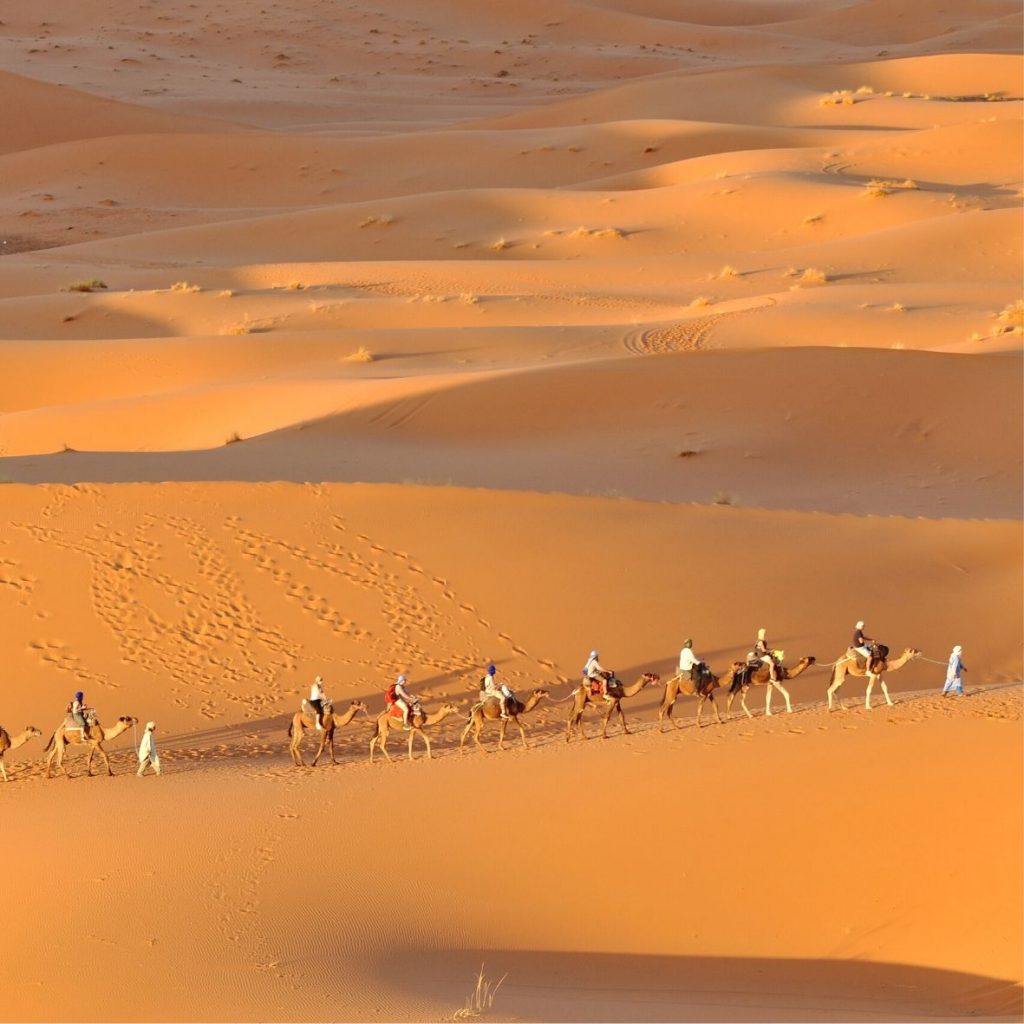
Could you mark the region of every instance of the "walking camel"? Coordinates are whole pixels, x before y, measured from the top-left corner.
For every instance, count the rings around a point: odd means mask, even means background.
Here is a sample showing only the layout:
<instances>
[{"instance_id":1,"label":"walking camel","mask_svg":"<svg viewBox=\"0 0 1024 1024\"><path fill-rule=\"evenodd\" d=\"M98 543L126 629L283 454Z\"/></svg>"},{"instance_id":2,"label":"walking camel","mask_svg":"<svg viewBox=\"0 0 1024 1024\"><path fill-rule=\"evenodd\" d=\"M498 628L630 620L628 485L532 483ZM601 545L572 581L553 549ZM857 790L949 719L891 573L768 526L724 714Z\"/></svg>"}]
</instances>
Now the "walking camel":
<instances>
[{"instance_id":1,"label":"walking camel","mask_svg":"<svg viewBox=\"0 0 1024 1024\"><path fill-rule=\"evenodd\" d=\"M410 726L408 748L408 759L413 760L413 743L416 736L421 736L426 746L428 759L432 758L431 747L429 738L424 730L440 722L450 715L459 713L455 704L445 703L438 711L428 715L421 711L410 710ZM392 760L385 747L390 730L402 731L402 715L395 705L391 707L380 714L376 720L374 733L370 741L370 763L374 758L374 751L378 747L388 761Z\"/></svg>"},{"instance_id":2,"label":"walking camel","mask_svg":"<svg viewBox=\"0 0 1024 1024\"><path fill-rule=\"evenodd\" d=\"M890 661L887 656L873 659L869 665L865 659L848 653L837 661L834 667L827 692L828 710L832 710L834 701L841 711L845 709L837 694L847 675L857 677L867 677L867 685L865 697L865 707L871 710L871 694L875 680L879 682L886 702L889 706L893 706L883 675L887 671L896 671L908 662L921 656L922 652L913 648L906 648L898 657Z\"/></svg>"},{"instance_id":3,"label":"walking camel","mask_svg":"<svg viewBox=\"0 0 1024 1024\"><path fill-rule=\"evenodd\" d=\"M9 781L4 761L7 751L17 749L32 738L42 736L41 730L33 726L28 726L23 732L13 737L2 727L0 727L0 774L4 782Z\"/></svg>"},{"instance_id":4,"label":"walking camel","mask_svg":"<svg viewBox=\"0 0 1024 1024\"><path fill-rule=\"evenodd\" d=\"M697 709L697 726L700 727L703 708L709 702L715 713L719 725L722 721L714 696L714 690L722 685L719 677L714 675L702 661L700 668L699 682L692 680L689 673L678 673L666 681L664 695L658 713L658 719L662 726L661 732L669 731L666 727L666 720L677 728L682 726L672 718L675 702L679 695L700 697Z\"/></svg>"},{"instance_id":5,"label":"walking camel","mask_svg":"<svg viewBox=\"0 0 1024 1024\"><path fill-rule=\"evenodd\" d=\"M85 730L62 723L51 737L43 752L48 754L46 764L48 778L52 778L52 765L56 757L56 768L69 777L63 766L63 759L67 745L84 745L88 747L87 774L92 777L91 765L94 754L98 752L102 758L110 777L114 774L110 767L108 756L102 744L115 738L136 724L138 720L131 716L121 716L113 727L106 729L98 721L94 721Z\"/></svg>"},{"instance_id":6,"label":"walking camel","mask_svg":"<svg viewBox=\"0 0 1024 1024\"><path fill-rule=\"evenodd\" d=\"M579 685L573 692L574 699L568 722L566 738L567 742L572 739L574 728L578 729L578 735L584 739L588 739L583 727L583 713L588 706L605 707L602 732L602 738L608 738L607 732L611 717L617 712L621 721L624 733L629 734L624 714L621 708L622 699L636 695L647 685L658 682L660 677L654 673L646 672L630 687L625 687L619 680L613 677L608 684L609 701L605 701L601 693L593 694L588 681Z\"/></svg>"},{"instance_id":7,"label":"walking camel","mask_svg":"<svg viewBox=\"0 0 1024 1024\"><path fill-rule=\"evenodd\" d=\"M722 679L722 686L729 685L727 701L727 715L729 714L734 697L739 691L743 710L748 717L753 717L746 704L745 697L751 686L767 686L765 712L766 716L772 716L771 701L773 690L777 690L784 696L787 712L791 713L792 709L788 691L781 685L781 681L772 681L768 664L761 663L759 667L748 673L744 662L734 662ZM813 656L807 656L800 659L793 668L779 667L782 679L789 680L796 678L817 661Z\"/></svg>"},{"instance_id":8,"label":"walking camel","mask_svg":"<svg viewBox=\"0 0 1024 1024\"><path fill-rule=\"evenodd\" d=\"M486 722L500 720L500 727L497 750L503 750L503 743L507 727L510 721L514 722L520 733L523 749L529 749L520 716L531 712L542 699L548 696L548 691L536 688L525 703L516 699L508 701L508 718L501 718L501 702L495 697L488 697L477 703L471 710L469 722L463 732L460 741L460 753L464 753L464 743L472 730L473 740L478 748L486 750L480 742L480 734Z\"/></svg>"},{"instance_id":9,"label":"walking camel","mask_svg":"<svg viewBox=\"0 0 1024 1024\"><path fill-rule=\"evenodd\" d=\"M320 743L311 765L315 767L325 748L329 746L332 765L338 763L335 756L334 741L336 728L343 727L352 721L356 714L367 711L365 703L357 700L352 702L347 710L342 715L336 715L331 705L325 708L322 718L322 729ZM290 752L295 766L304 766L301 750L301 745L306 731L316 731L316 716L314 712L295 712L288 729L288 735L291 739Z\"/></svg>"}]
</instances>

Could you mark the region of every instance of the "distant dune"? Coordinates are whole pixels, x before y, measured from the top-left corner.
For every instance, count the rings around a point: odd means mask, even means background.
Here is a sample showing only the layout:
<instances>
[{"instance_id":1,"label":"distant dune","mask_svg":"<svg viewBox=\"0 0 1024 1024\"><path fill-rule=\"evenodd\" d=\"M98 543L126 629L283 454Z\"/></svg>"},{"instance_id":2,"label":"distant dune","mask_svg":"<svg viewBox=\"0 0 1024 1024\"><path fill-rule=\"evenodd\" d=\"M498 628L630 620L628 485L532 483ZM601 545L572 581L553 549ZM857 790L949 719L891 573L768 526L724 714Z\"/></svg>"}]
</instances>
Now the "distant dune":
<instances>
[{"instance_id":1,"label":"distant dune","mask_svg":"<svg viewBox=\"0 0 1024 1024\"><path fill-rule=\"evenodd\" d=\"M535 0L501 7L458 0L275 4L14 0L0 14L0 498L0 746L9 897L0 954L5 1017L14 1020L447 1020L652 1021L1021 1020L1024 957L1021 512L1024 507L1021 8L1008 0L933 5L895 0ZM685 638L721 680L746 658L761 626L793 675L781 691L716 689L698 730L694 696L658 715ZM68 753L69 780L47 780L46 745L77 690L110 727L120 715L138 720L107 742L115 778L85 779L82 753ZM565 742L573 692L589 650L638 689L602 741L598 712L583 713L588 741ZM387 741L392 763L368 763L386 686L401 672L432 714L433 761L399 727ZM465 731L488 662L530 707L496 753L498 727L486 725L481 753ZM358 702L313 770L313 721L293 765L287 729L318 674L341 712ZM883 687L848 678L829 713L825 693L858 619L893 651ZM139 731L154 720L163 777L134 779ZM953 645L963 646L966 696L940 695ZM467 1009L482 964L494 1006Z\"/></svg>"}]
</instances>

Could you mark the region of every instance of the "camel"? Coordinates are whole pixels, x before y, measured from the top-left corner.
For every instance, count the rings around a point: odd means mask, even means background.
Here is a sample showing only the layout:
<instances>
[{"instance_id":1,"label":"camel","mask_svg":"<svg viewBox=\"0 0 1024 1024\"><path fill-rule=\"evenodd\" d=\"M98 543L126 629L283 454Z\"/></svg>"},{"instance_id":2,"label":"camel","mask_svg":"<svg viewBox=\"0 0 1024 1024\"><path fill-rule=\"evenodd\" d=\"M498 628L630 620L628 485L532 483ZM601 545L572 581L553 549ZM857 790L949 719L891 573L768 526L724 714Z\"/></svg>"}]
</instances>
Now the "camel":
<instances>
[{"instance_id":1,"label":"camel","mask_svg":"<svg viewBox=\"0 0 1024 1024\"><path fill-rule=\"evenodd\" d=\"M68 777L63 765L64 752L68 744L82 744L88 746L87 775L92 776L91 765L94 754L98 752L103 760L109 776L113 776L108 757L102 744L115 738L136 724L138 720L131 716L121 716L113 727L106 729L96 720L87 727L85 736L78 727L69 727L63 722L51 737L43 752L48 754L46 765L48 778L52 778L52 763L56 757L56 767Z\"/></svg>"},{"instance_id":2,"label":"camel","mask_svg":"<svg viewBox=\"0 0 1024 1024\"><path fill-rule=\"evenodd\" d=\"M847 675L858 677L868 677L865 699L865 708L871 710L871 694L875 680L879 681L886 703L890 706L894 706L882 674L886 671L896 671L909 661L921 656L922 651L912 648L907 648L895 659L882 658L873 660L871 667L876 670L870 672L864 658L859 658L849 652L837 661L834 667L827 692L828 710L832 710L834 701L841 711L845 709L837 694Z\"/></svg>"},{"instance_id":3,"label":"camel","mask_svg":"<svg viewBox=\"0 0 1024 1024\"><path fill-rule=\"evenodd\" d=\"M578 729L578 735L584 739L588 739L583 727L583 714L587 706L606 707L603 720L602 738L608 738L607 731L612 715L618 713L625 734L630 734L621 707L622 699L636 695L647 685L658 682L660 677L654 673L646 672L630 687L625 687L618 679L612 678L609 682L609 696L612 700L606 701L600 694L592 695L589 682L584 682L572 692L574 699L568 722L566 738L567 742L572 739L574 727Z\"/></svg>"},{"instance_id":4,"label":"camel","mask_svg":"<svg viewBox=\"0 0 1024 1024\"><path fill-rule=\"evenodd\" d=\"M421 736L426 746L428 759L432 758L430 741L424 730L440 722L451 714L457 714L459 709L453 704L445 703L438 711L431 714L425 714L419 706L410 712L410 726L408 748L408 759L413 760L413 741L417 735ZM370 741L370 763L374 758L374 751L378 747L388 761L392 760L386 749L387 738L391 730L402 730L402 722L400 713L394 714L395 705L392 705L377 717L373 736Z\"/></svg>"},{"instance_id":5,"label":"camel","mask_svg":"<svg viewBox=\"0 0 1024 1024\"><path fill-rule=\"evenodd\" d=\"M480 734L487 721L500 720L500 729L497 750L503 750L503 743L507 727L510 721L515 723L520 732L523 748L529 749L523 726L519 719L521 715L531 712L543 698L548 696L548 691L535 688L525 704L517 699L511 702L508 709L508 718L501 719L500 701L495 697L487 697L475 704L471 711L469 721L460 739L460 754L464 752L464 745L471 730L477 747L486 751L480 741Z\"/></svg>"},{"instance_id":6,"label":"camel","mask_svg":"<svg viewBox=\"0 0 1024 1024\"><path fill-rule=\"evenodd\" d=\"M366 705L360 701L353 701L345 712L340 716L335 714L332 705L328 704L324 710L320 743L311 765L315 767L325 748L329 746L332 764L337 764L334 746L334 736L336 728L349 724L358 712L367 712ZM295 765L300 767L304 764L301 751L301 744L306 731L316 731L316 718L312 710L308 713L301 711L295 713L288 729L288 735L291 739L290 752Z\"/></svg>"},{"instance_id":7,"label":"camel","mask_svg":"<svg viewBox=\"0 0 1024 1024\"><path fill-rule=\"evenodd\" d=\"M769 665L762 663L749 674L744 672L745 662L734 662L722 679L722 685L730 685L727 700L727 715L729 714L735 694L740 692L742 708L748 717L753 717L746 704L745 695L752 685L763 685L767 687L765 712L766 716L772 716L771 705L772 692L777 689L784 697L788 714L792 712L789 694L779 681L771 682ZM813 656L805 656L791 669L780 666L781 679L795 679L817 661Z\"/></svg>"},{"instance_id":8,"label":"camel","mask_svg":"<svg viewBox=\"0 0 1024 1024\"><path fill-rule=\"evenodd\" d=\"M721 685L719 677L714 675L702 662L699 682L693 681L688 673L678 673L666 682L664 696L657 716L662 725L661 732L669 731L666 727L666 720L677 728L681 727L680 723L674 721L672 717L676 699L680 694L700 697L697 709L697 726L700 727L703 708L709 701L715 713L719 725L722 721L714 696L714 690Z\"/></svg>"},{"instance_id":9,"label":"camel","mask_svg":"<svg viewBox=\"0 0 1024 1024\"><path fill-rule=\"evenodd\" d=\"M8 781L4 758L7 751L17 749L29 740L42 735L41 731L33 726L28 726L23 732L13 737L4 729L0 726L0 774L4 782Z\"/></svg>"}]
</instances>

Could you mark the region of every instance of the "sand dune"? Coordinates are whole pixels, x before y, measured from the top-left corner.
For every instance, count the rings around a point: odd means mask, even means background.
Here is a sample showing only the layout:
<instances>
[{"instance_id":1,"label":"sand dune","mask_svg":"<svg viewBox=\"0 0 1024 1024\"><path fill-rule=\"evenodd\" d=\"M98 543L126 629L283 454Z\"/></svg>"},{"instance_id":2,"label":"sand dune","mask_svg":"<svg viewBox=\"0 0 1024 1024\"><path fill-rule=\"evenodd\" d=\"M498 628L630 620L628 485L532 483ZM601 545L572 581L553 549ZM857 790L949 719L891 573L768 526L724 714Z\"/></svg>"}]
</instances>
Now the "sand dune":
<instances>
[{"instance_id":1,"label":"sand dune","mask_svg":"<svg viewBox=\"0 0 1024 1024\"><path fill-rule=\"evenodd\" d=\"M828 1021L1022 1019L1022 452L1021 9L1009 0L933 5L897 0L539 0L497 7L467 0L243 3L10 0L0 24L0 366L0 648L6 668L0 716L9 783L1 784L9 890L0 958L5 1017L20 1020L453 1020L481 969L502 988L483 1020ZM686 636L719 676L747 655L760 626L795 673L782 693L717 694L697 729L694 698L681 698L663 735L657 711ZM140 720L108 743L114 776L85 780L82 754L69 754L70 781L47 780L44 747L73 692L83 689L107 726L123 714ZM591 647L627 682L661 676L622 704L632 734L565 743L573 687ZM404 733L390 736L391 764L367 761L385 686L402 671L431 710L456 707L433 731L434 760L408 764ZM547 690L498 754L458 749L487 662L523 697ZM292 765L286 729L316 673L340 707L366 703L315 769ZM894 652L921 652L885 675L893 704L851 677L826 711L830 675L858 619ZM134 779L139 727L156 719L164 776ZM963 644L967 696L940 695L952 645Z\"/></svg>"}]
</instances>

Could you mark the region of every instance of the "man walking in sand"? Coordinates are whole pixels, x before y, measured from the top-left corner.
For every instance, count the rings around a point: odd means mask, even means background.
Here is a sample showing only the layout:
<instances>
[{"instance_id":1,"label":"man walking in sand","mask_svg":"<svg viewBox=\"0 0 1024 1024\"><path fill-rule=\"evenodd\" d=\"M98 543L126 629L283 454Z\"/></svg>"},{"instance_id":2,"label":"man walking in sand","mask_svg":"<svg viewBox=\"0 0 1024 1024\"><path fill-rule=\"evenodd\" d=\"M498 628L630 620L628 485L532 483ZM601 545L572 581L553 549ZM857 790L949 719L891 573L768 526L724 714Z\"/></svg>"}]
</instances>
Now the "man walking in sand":
<instances>
[{"instance_id":1,"label":"man walking in sand","mask_svg":"<svg viewBox=\"0 0 1024 1024\"><path fill-rule=\"evenodd\" d=\"M141 777L145 774L147 768L151 766L158 777L161 773L161 768L155 740L155 722L151 721L146 724L143 737L138 750L139 766L136 776Z\"/></svg>"},{"instance_id":2,"label":"man walking in sand","mask_svg":"<svg viewBox=\"0 0 1024 1024\"><path fill-rule=\"evenodd\" d=\"M964 695L962 675L967 670L961 659L962 649L961 645L956 645L952 649L947 668L945 683L942 691L943 695Z\"/></svg>"}]
</instances>

